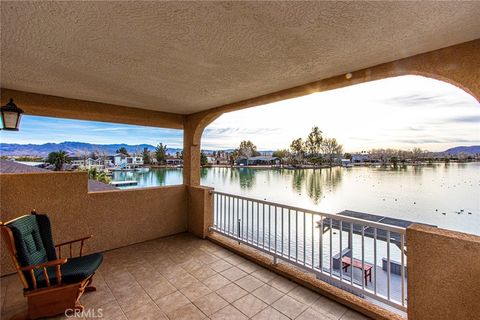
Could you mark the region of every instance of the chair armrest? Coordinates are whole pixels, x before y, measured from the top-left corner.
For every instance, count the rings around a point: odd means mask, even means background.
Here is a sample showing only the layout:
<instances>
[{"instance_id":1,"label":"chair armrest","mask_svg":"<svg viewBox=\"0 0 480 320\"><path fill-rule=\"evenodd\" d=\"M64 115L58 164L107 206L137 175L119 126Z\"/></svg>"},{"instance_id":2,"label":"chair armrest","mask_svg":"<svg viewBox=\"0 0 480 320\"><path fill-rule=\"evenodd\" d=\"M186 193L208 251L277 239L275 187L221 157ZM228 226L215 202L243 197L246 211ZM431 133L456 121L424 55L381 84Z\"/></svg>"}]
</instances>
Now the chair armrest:
<instances>
[{"instance_id":1,"label":"chair armrest","mask_svg":"<svg viewBox=\"0 0 480 320\"><path fill-rule=\"evenodd\" d=\"M67 262L67 258L60 258L62 259L58 259L35 265L33 265L22 267L19 269L22 271L28 271L36 269L38 269L46 267L52 267L57 265L61 265Z\"/></svg>"},{"instance_id":2,"label":"chair armrest","mask_svg":"<svg viewBox=\"0 0 480 320\"><path fill-rule=\"evenodd\" d=\"M69 241L65 242L55 245L55 247L58 247L70 244L81 241L84 241L89 239L92 238L92 235L90 235L88 236L74 240Z\"/></svg>"},{"instance_id":3,"label":"chair armrest","mask_svg":"<svg viewBox=\"0 0 480 320\"><path fill-rule=\"evenodd\" d=\"M67 258L59 259L58 259L39 264L22 267L21 266L20 271L24 271L29 272L30 276L31 276L32 282L34 289L38 288L37 287L37 283L34 271L36 269L43 269L43 273L48 287L49 285L50 287L50 281L47 270L47 267L55 267L56 276L57 280L57 284L61 284L62 277L61 273L61 269L60 266L65 263L67 262Z\"/></svg>"},{"instance_id":4,"label":"chair armrest","mask_svg":"<svg viewBox=\"0 0 480 320\"><path fill-rule=\"evenodd\" d=\"M83 252L84 241L89 239L92 238L92 235L90 235L88 236L74 240L69 241L65 242L55 245L55 249L56 248L60 249L58 251L59 258L61 258L61 248L64 246L69 245L70 253L70 257L73 257L72 248L72 244L77 242L81 242L79 256L82 256Z\"/></svg>"}]
</instances>

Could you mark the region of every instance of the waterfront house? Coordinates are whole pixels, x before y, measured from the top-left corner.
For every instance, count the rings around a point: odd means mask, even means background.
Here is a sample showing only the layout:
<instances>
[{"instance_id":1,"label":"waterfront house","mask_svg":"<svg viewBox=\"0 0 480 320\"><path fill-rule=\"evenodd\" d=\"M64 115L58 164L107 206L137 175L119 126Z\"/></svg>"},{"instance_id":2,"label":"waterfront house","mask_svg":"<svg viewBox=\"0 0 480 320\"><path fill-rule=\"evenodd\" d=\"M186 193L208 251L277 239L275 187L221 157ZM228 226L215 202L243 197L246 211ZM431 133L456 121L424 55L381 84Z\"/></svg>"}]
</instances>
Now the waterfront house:
<instances>
[{"instance_id":1,"label":"waterfront house","mask_svg":"<svg viewBox=\"0 0 480 320\"><path fill-rule=\"evenodd\" d=\"M35 209L50 216L55 240L62 243L88 234L94 235L83 252L105 251L105 259L96 277L97 292L86 292L74 308L101 311L106 319L223 319L233 317L240 319L406 319L415 320L478 319L480 308L478 301L480 237L427 226L392 227L381 223L318 212L262 200L265 195L237 195L201 186L200 158L204 128L225 113L381 79L406 75L424 76L449 82L480 101L479 71L480 67L480 3L476 2L66 2L39 2L1 1L2 56L1 103L5 106L11 97L27 116L43 116L177 129L183 132L183 181L179 185L123 190L90 191L87 172L20 172L0 173L0 221L9 221ZM358 249L399 240L402 259L398 259L401 280L405 278L405 264L409 275L405 281L389 282L392 269L390 254L386 253L386 291L376 291L375 267L365 276L365 260L343 255L342 230L346 231L361 237L366 229L385 236L383 243L367 241ZM27 310L22 284L2 242L1 259L1 317L6 320ZM325 225L329 227L328 238L318 235ZM129 162L120 154L114 165ZM415 115L415 104L404 110ZM338 255L338 269L330 261ZM276 121L273 113L263 121ZM357 194L370 191L368 185ZM402 253L408 251L408 264ZM330 239L340 240L335 247Z\"/></svg>"},{"instance_id":2,"label":"waterfront house","mask_svg":"<svg viewBox=\"0 0 480 320\"><path fill-rule=\"evenodd\" d=\"M133 156L128 156L122 153L118 153L114 155L114 160L113 162L114 166L124 169L134 168L138 167L143 166L144 162L143 163L143 158L142 156L138 156L134 154Z\"/></svg>"},{"instance_id":3,"label":"waterfront house","mask_svg":"<svg viewBox=\"0 0 480 320\"><path fill-rule=\"evenodd\" d=\"M84 158L74 157L70 159L70 164L71 166L75 166L81 169L85 169L89 170L94 168L98 170L101 170L106 168L106 163L108 164L111 162L108 160L103 160L99 158L98 159L88 158Z\"/></svg>"},{"instance_id":4,"label":"waterfront house","mask_svg":"<svg viewBox=\"0 0 480 320\"><path fill-rule=\"evenodd\" d=\"M365 151L360 152L362 153L358 153L352 154L352 156L351 161L354 163L361 163L368 162L370 159L369 154Z\"/></svg>"},{"instance_id":5,"label":"waterfront house","mask_svg":"<svg viewBox=\"0 0 480 320\"><path fill-rule=\"evenodd\" d=\"M166 159L166 163L167 165L176 166L181 165L183 164L183 160L182 159L174 158L168 158Z\"/></svg>"},{"instance_id":6,"label":"waterfront house","mask_svg":"<svg viewBox=\"0 0 480 320\"><path fill-rule=\"evenodd\" d=\"M238 165L251 165L255 166L260 165L278 165L280 162L280 158L276 157L268 156L257 156L253 157L241 157L236 161Z\"/></svg>"}]
</instances>

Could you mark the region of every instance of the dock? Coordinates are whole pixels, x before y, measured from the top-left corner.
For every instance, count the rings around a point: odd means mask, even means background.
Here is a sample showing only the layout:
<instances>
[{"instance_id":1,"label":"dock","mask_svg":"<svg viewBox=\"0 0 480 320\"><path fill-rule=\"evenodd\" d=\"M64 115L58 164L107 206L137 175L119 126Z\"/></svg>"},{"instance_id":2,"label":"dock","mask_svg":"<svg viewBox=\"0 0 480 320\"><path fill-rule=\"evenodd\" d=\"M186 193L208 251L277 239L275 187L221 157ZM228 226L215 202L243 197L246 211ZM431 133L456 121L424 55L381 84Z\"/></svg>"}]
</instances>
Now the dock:
<instances>
[{"instance_id":1,"label":"dock","mask_svg":"<svg viewBox=\"0 0 480 320\"><path fill-rule=\"evenodd\" d=\"M127 186L133 186L138 184L138 182L134 180L128 180L126 181L111 181L110 184L116 187Z\"/></svg>"},{"instance_id":2,"label":"dock","mask_svg":"<svg viewBox=\"0 0 480 320\"><path fill-rule=\"evenodd\" d=\"M405 228L416 222L406 220L371 214L349 210L344 210L344 211L337 213L337 215L355 218L398 227ZM363 230L365 237L374 238L374 228L371 227L354 224L352 228L353 234L361 235ZM392 232L390 235L390 242L396 245L400 248L401 246L401 240L400 235ZM378 228L376 231L376 236L378 240L387 241L387 231ZM340 226L339 220L332 219L332 228L338 230ZM326 218L323 225L324 227L323 233L328 232L330 220ZM342 225L342 231L346 232L350 231L350 224L345 222ZM406 245L406 239L404 239L404 245ZM428 226L436 227L433 224Z\"/></svg>"}]
</instances>

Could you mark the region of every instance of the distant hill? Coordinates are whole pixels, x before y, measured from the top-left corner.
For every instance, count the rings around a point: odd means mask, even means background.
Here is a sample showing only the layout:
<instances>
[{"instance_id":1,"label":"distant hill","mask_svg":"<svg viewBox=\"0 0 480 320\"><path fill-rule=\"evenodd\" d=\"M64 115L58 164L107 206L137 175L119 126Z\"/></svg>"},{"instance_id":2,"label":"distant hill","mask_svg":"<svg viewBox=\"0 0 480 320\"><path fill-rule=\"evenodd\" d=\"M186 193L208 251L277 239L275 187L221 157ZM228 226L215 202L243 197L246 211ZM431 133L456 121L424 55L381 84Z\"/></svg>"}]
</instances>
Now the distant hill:
<instances>
[{"instance_id":1,"label":"distant hill","mask_svg":"<svg viewBox=\"0 0 480 320\"><path fill-rule=\"evenodd\" d=\"M455 155L459 153L472 154L472 155L476 154L480 154L480 146L459 146L457 147L451 148L444 151L443 153L446 154L451 155Z\"/></svg>"},{"instance_id":2,"label":"distant hill","mask_svg":"<svg viewBox=\"0 0 480 320\"><path fill-rule=\"evenodd\" d=\"M119 148L125 147L129 153L141 153L146 148L150 151L155 151L155 146L147 144L130 145L126 144L93 144L80 142L66 141L59 143L31 144L20 144L0 143L0 156L34 156L45 157L51 152L61 150L65 150L70 156L78 156L94 152L104 153L108 155L114 155ZM459 146L437 153L442 154L455 155L459 153L472 154L480 154L480 146ZM168 148L166 153L173 155L177 152L181 152L183 148ZM263 155L270 155L274 152L270 150L260 150L259 152ZM214 150L203 150L207 153L210 153ZM224 151L230 152L234 149L226 149Z\"/></svg>"},{"instance_id":3,"label":"distant hill","mask_svg":"<svg viewBox=\"0 0 480 320\"><path fill-rule=\"evenodd\" d=\"M60 143L47 143L39 145L37 144L18 144L0 143L0 155L5 156L35 156L46 157L50 152L62 150L66 151L70 156L77 156L93 152L100 153L104 153L108 155L114 155L119 148L125 147L129 153L141 153L146 148L150 151L154 151L155 147L151 145L147 144L130 145L126 144L94 144L78 142L67 141ZM177 152L181 152L182 149L178 148L168 148L166 153L173 154Z\"/></svg>"}]
</instances>

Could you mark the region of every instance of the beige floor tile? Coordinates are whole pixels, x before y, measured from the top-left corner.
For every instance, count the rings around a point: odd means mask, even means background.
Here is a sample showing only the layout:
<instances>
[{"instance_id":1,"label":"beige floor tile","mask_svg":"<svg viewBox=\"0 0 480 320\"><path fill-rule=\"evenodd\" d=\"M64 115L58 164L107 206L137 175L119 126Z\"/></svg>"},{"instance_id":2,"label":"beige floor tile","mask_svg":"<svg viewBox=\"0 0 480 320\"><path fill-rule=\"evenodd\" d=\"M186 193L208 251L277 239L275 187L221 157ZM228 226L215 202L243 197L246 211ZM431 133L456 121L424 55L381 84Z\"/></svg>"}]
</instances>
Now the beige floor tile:
<instances>
[{"instance_id":1,"label":"beige floor tile","mask_svg":"<svg viewBox=\"0 0 480 320\"><path fill-rule=\"evenodd\" d=\"M247 320L248 318L238 310L231 305L229 305L224 308L218 311L212 315L210 317L211 320Z\"/></svg>"},{"instance_id":2,"label":"beige floor tile","mask_svg":"<svg viewBox=\"0 0 480 320\"><path fill-rule=\"evenodd\" d=\"M249 294L234 302L233 305L244 314L248 316L250 318L261 311L261 310L265 309L268 305L261 300L251 294Z\"/></svg>"},{"instance_id":3,"label":"beige floor tile","mask_svg":"<svg viewBox=\"0 0 480 320\"><path fill-rule=\"evenodd\" d=\"M208 278L217 274L217 272L207 265L203 265L191 271L190 274L199 280L202 281Z\"/></svg>"},{"instance_id":4,"label":"beige floor tile","mask_svg":"<svg viewBox=\"0 0 480 320\"><path fill-rule=\"evenodd\" d=\"M202 312L208 316L209 316L228 305L228 302L221 297L220 297L217 293L213 292L209 294L198 299L192 302L202 311Z\"/></svg>"},{"instance_id":5,"label":"beige floor tile","mask_svg":"<svg viewBox=\"0 0 480 320\"><path fill-rule=\"evenodd\" d=\"M182 266L176 265L171 265L159 269L159 273L160 273L166 278L169 280L178 276L181 274L184 274L188 272L181 267Z\"/></svg>"},{"instance_id":6,"label":"beige floor tile","mask_svg":"<svg viewBox=\"0 0 480 320\"><path fill-rule=\"evenodd\" d=\"M278 290L284 293L287 293L296 287L297 287L297 284L285 278L281 277L277 277L273 279L267 284L269 284Z\"/></svg>"},{"instance_id":7,"label":"beige floor tile","mask_svg":"<svg viewBox=\"0 0 480 320\"><path fill-rule=\"evenodd\" d=\"M288 320L289 318L284 315L277 310L269 306L260 312L258 313L253 317L250 319L257 320Z\"/></svg>"},{"instance_id":8,"label":"beige floor tile","mask_svg":"<svg viewBox=\"0 0 480 320\"><path fill-rule=\"evenodd\" d=\"M187 273L183 274L181 274L176 277L169 279L169 282L175 287L180 290L180 289L193 285L198 284L201 282L191 275Z\"/></svg>"},{"instance_id":9,"label":"beige floor tile","mask_svg":"<svg viewBox=\"0 0 480 320\"><path fill-rule=\"evenodd\" d=\"M146 304L152 300L148 295L143 289L138 290L138 289L131 291L131 294L127 294L123 293L122 294L121 296L115 296L118 303L124 312L127 312L135 309L140 307L141 306Z\"/></svg>"},{"instance_id":10,"label":"beige floor tile","mask_svg":"<svg viewBox=\"0 0 480 320\"><path fill-rule=\"evenodd\" d=\"M248 294L248 292L241 288L237 285L233 283L231 283L224 287L223 287L216 291L220 296L230 303L231 303Z\"/></svg>"},{"instance_id":11,"label":"beige floor tile","mask_svg":"<svg viewBox=\"0 0 480 320\"><path fill-rule=\"evenodd\" d=\"M189 300L179 291L177 291L173 293L156 300L155 301L155 302L162 312L166 313L167 315L172 312L181 307L189 303Z\"/></svg>"},{"instance_id":12,"label":"beige floor tile","mask_svg":"<svg viewBox=\"0 0 480 320\"><path fill-rule=\"evenodd\" d=\"M288 295L301 302L309 306L317 300L320 296L320 295L306 288L301 286L298 286L292 290L288 293Z\"/></svg>"},{"instance_id":13,"label":"beige floor tile","mask_svg":"<svg viewBox=\"0 0 480 320\"><path fill-rule=\"evenodd\" d=\"M195 305L189 302L181 307L167 314L170 320L198 320L205 319L206 317Z\"/></svg>"},{"instance_id":14,"label":"beige floor tile","mask_svg":"<svg viewBox=\"0 0 480 320\"><path fill-rule=\"evenodd\" d=\"M262 268L251 273L251 275L262 281L266 283L272 280L278 276L274 273L266 269Z\"/></svg>"},{"instance_id":15,"label":"beige floor tile","mask_svg":"<svg viewBox=\"0 0 480 320\"><path fill-rule=\"evenodd\" d=\"M221 275L219 274L217 274L204 280L203 281L204 284L212 290L215 291L231 283L232 282Z\"/></svg>"},{"instance_id":16,"label":"beige floor tile","mask_svg":"<svg viewBox=\"0 0 480 320\"><path fill-rule=\"evenodd\" d=\"M154 300L155 300L162 297L177 291L177 290L168 280L164 279L160 279L150 282L142 283L141 285L150 297Z\"/></svg>"},{"instance_id":17,"label":"beige floor tile","mask_svg":"<svg viewBox=\"0 0 480 320\"><path fill-rule=\"evenodd\" d=\"M288 317L301 319L350 320L364 320L368 318L294 283L264 268L206 240L200 240L185 234L142 243L106 252L104 261L94 278L97 291L84 294L81 299L87 310L92 309L97 312L101 310L104 320L139 319L204 319L236 319L243 320L249 317L256 319L284 319ZM6 319L19 313L26 312L27 305L22 293L22 286L17 275L0 278L0 287L1 318ZM54 320L66 320L65 316L61 315Z\"/></svg>"},{"instance_id":18,"label":"beige floor tile","mask_svg":"<svg viewBox=\"0 0 480 320\"><path fill-rule=\"evenodd\" d=\"M211 293L212 291L211 289L204 285L200 283L196 284L194 284L184 288L180 290L190 301L193 301L203 296L205 296Z\"/></svg>"},{"instance_id":19,"label":"beige floor tile","mask_svg":"<svg viewBox=\"0 0 480 320\"><path fill-rule=\"evenodd\" d=\"M328 315L326 315L322 313L320 313L311 308L306 309L301 315L296 318L296 320L338 320L338 318L334 318Z\"/></svg>"},{"instance_id":20,"label":"beige floor tile","mask_svg":"<svg viewBox=\"0 0 480 320\"><path fill-rule=\"evenodd\" d=\"M248 261L244 259L244 261L239 263L238 262L234 263L232 263L242 270L248 273L251 273L259 269L261 267L256 264L252 262ZM231 263L229 260L225 259L227 262Z\"/></svg>"},{"instance_id":21,"label":"beige floor tile","mask_svg":"<svg viewBox=\"0 0 480 320\"><path fill-rule=\"evenodd\" d=\"M284 293L267 284L265 284L251 293L269 305L281 298L284 294Z\"/></svg>"},{"instance_id":22,"label":"beige floor tile","mask_svg":"<svg viewBox=\"0 0 480 320\"><path fill-rule=\"evenodd\" d=\"M368 320L371 319L359 313L352 310L347 310L344 315L339 319L344 320Z\"/></svg>"},{"instance_id":23,"label":"beige floor tile","mask_svg":"<svg viewBox=\"0 0 480 320\"><path fill-rule=\"evenodd\" d=\"M320 296L311 306L314 310L318 312L334 318L339 319L347 310L347 308L340 304L334 301L329 299L322 296Z\"/></svg>"},{"instance_id":24,"label":"beige floor tile","mask_svg":"<svg viewBox=\"0 0 480 320\"><path fill-rule=\"evenodd\" d=\"M272 304L272 308L273 307L285 315L292 319L294 319L304 311L307 309L307 306L300 302L287 295L285 295L274 303Z\"/></svg>"},{"instance_id":25,"label":"beige floor tile","mask_svg":"<svg viewBox=\"0 0 480 320\"><path fill-rule=\"evenodd\" d=\"M264 283L256 278L250 275L248 275L234 282L238 285L245 290L249 292L251 292L263 285Z\"/></svg>"},{"instance_id":26,"label":"beige floor tile","mask_svg":"<svg viewBox=\"0 0 480 320\"><path fill-rule=\"evenodd\" d=\"M191 272L196 269L202 267L204 264L199 260L195 258L192 258L181 264L180 265L182 268L188 272Z\"/></svg>"},{"instance_id":27,"label":"beige floor tile","mask_svg":"<svg viewBox=\"0 0 480 320\"><path fill-rule=\"evenodd\" d=\"M132 282L131 284L127 286L117 287L113 287L113 288L109 286L111 289L112 294L114 295L117 300L124 299L122 298L127 298L133 295L140 295L145 292L143 288L136 282Z\"/></svg>"},{"instance_id":28,"label":"beige floor tile","mask_svg":"<svg viewBox=\"0 0 480 320\"><path fill-rule=\"evenodd\" d=\"M222 248L218 248L211 253L213 254L223 259L224 259L234 254L232 252Z\"/></svg>"},{"instance_id":29,"label":"beige floor tile","mask_svg":"<svg viewBox=\"0 0 480 320\"><path fill-rule=\"evenodd\" d=\"M221 258L217 256L216 256L206 253L205 254L198 257L199 260L206 264L210 264L215 262L219 260Z\"/></svg>"},{"instance_id":30,"label":"beige floor tile","mask_svg":"<svg viewBox=\"0 0 480 320\"><path fill-rule=\"evenodd\" d=\"M220 273L223 276L228 279L232 281L235 281L247 275L247 273L236 267L232 267Z\"/></svg>"},{"instance_id":31,"label":"beige floor tile","mask_svg":"<svg viewBox=\"0 0 480 320\"><path fill-rule=\"evenodd\" d=\"M8 319L12 318L17 319L26 319L27 317L27 309L28 309L26 301L24 303L14 304L4 308L1 312L1 319Z\"/></svg>"},{"instance_id":32,"label":"beige floor tile","mask_svg":"<svg viewBox=\"0 0 480 320\"><path fill-rule=\"evenodd\" d=\"M160 310L156 304L153 301L136 309L126 312L126 315L129 320L168 320L167 316Z\"/></svg>"},{"instance_id":33,"label":"beige floor tile","mask_svg":"<svg viewBox=\"0 0 480 320\"><path fill-rule=\"evenodd\" d=\"M221 272L232 267L233 266L229 263L223 260L219 260L209 265L213 270L217 272Z\"/></svg>"},{"instance_id":34,"label":"beige floor tile","mask_svg":"<svg viewBox=\"0 0 480 320\"><path fill-rule=\"evenodd\" d=\"M80 302L87 308L97 308L108 303L115 301L115 298L109 287L103 282L101 283L95 283L97 290L92 292L86 292L81 296Z\"/></svg>"},{"instance_id":35,"label":"beige floor tile","mask_svg":"<svg viewBox=\"0 0 480 320\"><path fill-rule=\"evenodd\" d=\"M122 310L119 304L115 301L108 303L99 308L102 312L102 316L101 319L104 320L118 320L127 319Z\"/></svg>"},{"instance_id":36,"label":"beige floor tile","mask_svg":"<svg viewBox=\"0 0 480 320\"><path fill-rule=\"evenodd\" d=\"M239 256L235 255L231 255L222 259L229 263L233 265L239 265L244 263L248 261L247 260Z\"/></svg>"}]
</instances>

